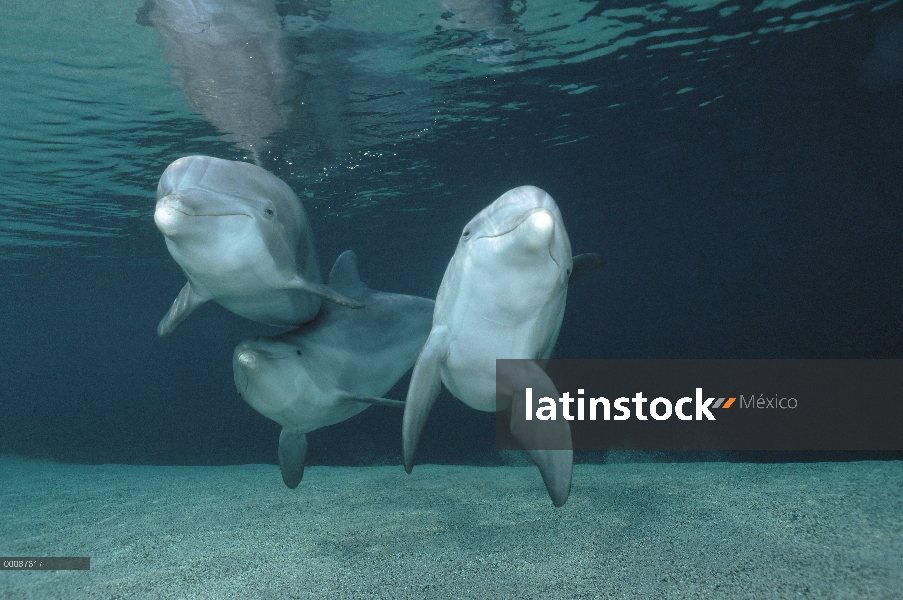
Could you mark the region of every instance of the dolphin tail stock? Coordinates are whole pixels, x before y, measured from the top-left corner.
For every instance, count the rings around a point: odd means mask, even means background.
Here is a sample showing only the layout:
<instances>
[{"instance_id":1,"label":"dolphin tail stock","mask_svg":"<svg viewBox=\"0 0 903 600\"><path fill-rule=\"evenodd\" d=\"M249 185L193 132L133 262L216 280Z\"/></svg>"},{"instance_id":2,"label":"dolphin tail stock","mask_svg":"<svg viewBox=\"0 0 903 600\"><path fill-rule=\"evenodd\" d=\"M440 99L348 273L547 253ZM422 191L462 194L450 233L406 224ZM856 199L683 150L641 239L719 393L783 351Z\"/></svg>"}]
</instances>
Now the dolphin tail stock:
<instances>
[{"instance_id":1,"label":"dolphin tail stock","mask_svg":"<svg viewBox=\"0 0 903 600\"><path fill-rule=\"evenodd\" d=\"M397 400L379 397L365 396L357 396L350 394L344 394L338 399L345 402L358 402L365 403L376 406L384 406L403 409L406 404L404 401Z\"/></svg>"},{"instance_id":2,"label":"dolphin tail stock","mask_svg":"<svg viewBox=\"0 0 903 600\"><path fill-rule=\"evenodd\" d=\"M594 253L585 253L573 257L573 268L569 278L569 282L573 282L579 279L587 273L594 270L604 267L606 263L605 259L600 254Z\"/></svg>"},{"instance_id":3,"label":"dolphin tail stock","mask_svg":"<svg viewBox=\"0 0 903 600\"><path fill-rule=\"evenodd\" d=\"M286 486L294 490L302 481L308 446L306 434L300 431L283 428L279 436L278 456L283 480Z\"/></svg>"},{"instance_id":4,"label":"dolphin tail stock","mask_svg":"<svg viewBox=\"0 0 903 600\"><path fill-rule=\"evenodd\" d=\"M208 300L200 296L193 290L190 281L185 284L167 313L158 325L157 331L160 338L168 337L193 311Z\"/></svg>"},{"instance_id":5,"label":"dolphin tail stock","mask_svg":"<svg viewBox=\"0 0 903 600\"><path fill-rule=\"evenodd\" d=\"M568 499L571 485L573 465L573 451L569 425L564 418L544 421L526 419L526 386L532 387L534 398L550 398L557 399L559 395L552 381L536 363L522 363L524 371L519 374L520 381L513 391L510 428L513 435L528 451L532 459L539 469L549 495L555 507L562 507Z\"/></svg>"},{"instance_id":6,"label":"dolphin tail stock","mask_svg":"<svg viewBox=\"0 0 903 600\"><path fill-rule=\"evenodd\" d=\"M404 462L406 473L412 473L414 458L421 433L433 405L439 393L441 384L441 364L447 352L448 339L448 328L443 325L432 330L415 364L412 374L404 411L402 434Z\"/></svg>"}]
</instances>

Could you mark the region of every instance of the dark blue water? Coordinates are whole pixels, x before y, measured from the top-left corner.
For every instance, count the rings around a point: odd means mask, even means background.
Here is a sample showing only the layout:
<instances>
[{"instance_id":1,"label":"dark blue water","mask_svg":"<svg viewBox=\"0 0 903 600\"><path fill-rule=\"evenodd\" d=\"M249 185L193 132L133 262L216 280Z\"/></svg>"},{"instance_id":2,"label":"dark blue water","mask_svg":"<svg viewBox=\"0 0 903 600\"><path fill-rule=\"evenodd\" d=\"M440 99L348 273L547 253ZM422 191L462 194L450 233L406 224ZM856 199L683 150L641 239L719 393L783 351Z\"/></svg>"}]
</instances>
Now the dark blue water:
<instances>
[{"instance_id":1,"label":"dark blue water","mask_svg":"<svg viewBox=\"0 0 903 600\"><path fill-rule=\"evenodd\" d=\"M902 358L903 344L903 79L900 3L862 3L834 11L830 2L800 2L773 13L698 3L697 11L654 4L687 30L673 47L651 47L673 37L652 37L594 57L591 51L615 42L562 40L555 52L543 53L550 30L502 49L485 31L406 38L391 47L414 65L383 78L341 79L373 94L349 94L327 120L321 107L269 137L259 162L288 182L306 204L324 271L345 248L357 251L363 280L375 289L434 297L462 227L474 214L512 186L531 184L547 189L561 208L575 253L600 252L608 265L571 286L556 358ZM156 325L185 281L152 220L156 182L168 162L188 153L253 160L247 148L189 107L160 53L122 55L105 85L102 65L82 73L78 51L90 55L91 44L75 45L72 58L59 54L66 39L79 39L79 29L57 25L69 38L30 38L26 30L3 42L6 56L51 56L57 71L24 73L8 62L3 73L17 82L2 121L5 191L0 192L0 451L71 461L188 464L274 462L279 427L247 407L234 390L230 357L236 344L248 337L278 333L208 304L165 340L157 339ZM400 412L375 407L344 423L312 433L308 464L400 464ZM492 416L475 412L443 391L421 440L419 462L496 463ZM665 27L629 13L641 3L560 3L562 11L581 9L570 29L617 9L649 33ZM338 38L304 40L304 51L329 66L344 60ZM136 23L137 4L115 22L150 49L157 43L153 27ZM379 57L388 33L350 35ZM807 27L762 33L772 14ZM492 64L472 60L467 68L441 62L447 57L504 56ZM315 76L304 89L339 94L341 85L317 88ZM279 3L282 17L300 13L297 4ZM3 10L6 24L18 8L29 15L24 5ZM388 396L404 398L406 378ZM404 96L406 104L386 105L386 99Z\"/></svg>"}]
</instances>

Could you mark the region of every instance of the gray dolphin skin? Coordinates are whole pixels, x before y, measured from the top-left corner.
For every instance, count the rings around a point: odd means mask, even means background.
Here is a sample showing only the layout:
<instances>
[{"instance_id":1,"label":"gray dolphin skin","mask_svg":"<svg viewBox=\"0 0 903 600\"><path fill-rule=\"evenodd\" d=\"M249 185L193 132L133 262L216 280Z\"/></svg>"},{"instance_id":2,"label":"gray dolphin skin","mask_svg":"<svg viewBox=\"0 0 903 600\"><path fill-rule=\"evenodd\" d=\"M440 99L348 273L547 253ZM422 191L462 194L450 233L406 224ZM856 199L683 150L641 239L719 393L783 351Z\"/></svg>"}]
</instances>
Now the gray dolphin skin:
<instances>
[{"instance_id":1,"label":"gray dolphin skin","mask_svg":"<svg viewBox=\"0 0 903 600\"><path fill-rule=\"evenodd\" d=\"M257 160L272 136L288 128L294 119L297 106L296 97L305 86L291 60L293 53L274 0L147 0L136 16L139 24L153 26L159 34L164 59L173 67L172 74L175 83L181 88L188 105L223 134L222 139L252 152Z\"/></svg>"},{"instance_id":2,"label":"gray dolphin skin","mask_svg":"<svg viewBox=\"0 0 903 600\"><path fill-rule=\"evenodd\" d=\"M548 192L532 186L523 186L508 191L474 217L464 229L438 291L431 332L415 366L407 396L403 424L403 444L405 467L410 474L421 431L440 389L441 381L454 396L478 411L504 410L496 401L496 359L549 359L558 336L564 314L568 282L576 263L581 273L603 264L598 254L572 257L570 244L558 207ZM538 366L530 372L512 376L501 394L510 397L512 411L511 432L527 448L540 471L554 506L562 506L569 496L573 458L569 426L565 420L546 421L542 431L524 419L524 393L516 386L523 375L542 384L545 396L558 397L553 384ZM551 437L559 441L555 449L540 448L535 443L549 437L549 426L555 428Z\"/></svg>"},{"instance_id":3,"label":"gray dolphin skin","mask_svg":"<svg viewBox=\"0 0 903 600\"><path fill-rule=\"evenodd\" d=\"M164 236L169 253L182 269L188 280L157 329L160 337L166 337L201 304L213 299L231 312L254 321L276 326L297 326L313 319L319 311L322 299L359 309L362 303L341 295L322 284L311 228L301 204L294 192L278 177L255 165L205 156L189 156L178 159L167 167L158 184L154 221Z\"/></svg>"},{"instance_id":4,"label":"gray dolphin skin","mask_svg":"<svg viewBox=\"0 0 903 600\"><path fill-rule=\"evenodd\" d=\"M359 280L354 252L346 251L337 259L328 279L329 285L338 291L365 304L364 308L356 310L325 303L316 319L294 331L272 338L260 338L243 341L233 353L233 366L236 388L243 399L260 414L282 425L278 453L283 480L289 488L295 488L302 479L307 450L306 434L316 429L346 420L374 404L403 407L404 402L382 398L413 365L430 331L434 302L426 298L373 291Z\"/></svg>"}]
</instances>

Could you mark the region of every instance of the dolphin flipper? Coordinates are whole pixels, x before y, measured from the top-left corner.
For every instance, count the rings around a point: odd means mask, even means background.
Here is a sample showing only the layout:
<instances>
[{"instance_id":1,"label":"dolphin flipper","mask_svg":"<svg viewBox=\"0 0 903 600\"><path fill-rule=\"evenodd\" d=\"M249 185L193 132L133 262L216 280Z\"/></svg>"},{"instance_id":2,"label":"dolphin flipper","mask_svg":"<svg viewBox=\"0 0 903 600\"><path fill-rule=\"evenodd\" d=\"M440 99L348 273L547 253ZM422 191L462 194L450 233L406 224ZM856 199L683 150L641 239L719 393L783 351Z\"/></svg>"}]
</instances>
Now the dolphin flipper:
<instances>
[{"instance_id":1,"label":"dolphin flipper","mask_svg":"<svg viewBox=\"0 0 903 600\"><path fill-rule=\"evenodd\" d=\"M525 375L527 382L521 381L513 395L510 428L513 435L527 450L540 471L550 497L557 508L563 506L567 500L570 491L573 465L573 454L570 428L564 417L549 421L525 420L526 408L525 383L532 387L534 398L548 397L557 399L559 395L553 383L537 364L532 363L533 368Z\"/></svg>"},{"instance_id":2,"label":"dolphin flipper","mask_svg":"<svg viewBox=\"0 0 903 600\"><path fill-rule=\"evenodd\" d=\"M191 313L208 300L200 296L194 292L189 281L184 286L177 297L174 301L170 309L158 325L157 331L160 338L164 338L171 334Z\"/></svg>"},{"instance_id":3,"label":"dolphin flipper","mask_svg":"<svg viewBox=\"0 0 903 600\"><path fill-rule=\"evenodd\" d=\"M305 433L283 428L279 438L278 456L282 475L284 483L291 489L295 489L302 480L308 446Z\"/></svg>"},{"instance_id":4,"label":"dolphin flipper","mask_svg":"<svg viewBox=\"0 0 903 600\"><path fill-rule=\"evenodd\" d=\"M407 473L411 473L418 442L424 425L440 390L441 382L441 364L444 360L448 349L448 327L443 325L432 330L414 366L407 396L403 420L403 450L405 469Z\"/></svg>"},{"instance_id":5,"label":"dolphin flipper","mask_svg":"<svg viewBox=\"0 0 903 600\"><path fill-rule=\"evenodd\" d=\"M569 278L569 282L574 282L590 271L598 269L605 266L605 259L600 255L596 253L587 253L573 256L573 268Z\"/></svg>"},{"instance_id":6,"label":"dolphin flipper","mask_svg":"<svg viewBox=\"0 0 903 600\"><path fill-rule=\"evenodd\" d=\"M540 471L553 505L558 508L564 505L568 498L571 486L573 463L573 450L530 450L529 454Z\"/></svg>"},{"instance_id":7,"label":"dolphin flipper","mask_svg":"<svg viewBox=\"0 0 903 600\"><path fill-rule=\"evenodd\" d=\"M340 294L326 285L309 281L301 277L296 277L289 287L293 289L297 289L320 297L331 302L354 309L359 309L366 306L361 302Z\"/></svg>"},{"instance_id":8,"label":"dolphin flipper","mask_svg":"<svg viewBox=\"0 0 903 600\"><path fill-rule=\"evenodd\" d=\"M406 403L403 401L379 397L365 396L357 396L349 394L344 394L339 397L339 400L349 402L360 402L375 405L392 407L397 408L405 408Z\"/></svg>"}]
</instances>

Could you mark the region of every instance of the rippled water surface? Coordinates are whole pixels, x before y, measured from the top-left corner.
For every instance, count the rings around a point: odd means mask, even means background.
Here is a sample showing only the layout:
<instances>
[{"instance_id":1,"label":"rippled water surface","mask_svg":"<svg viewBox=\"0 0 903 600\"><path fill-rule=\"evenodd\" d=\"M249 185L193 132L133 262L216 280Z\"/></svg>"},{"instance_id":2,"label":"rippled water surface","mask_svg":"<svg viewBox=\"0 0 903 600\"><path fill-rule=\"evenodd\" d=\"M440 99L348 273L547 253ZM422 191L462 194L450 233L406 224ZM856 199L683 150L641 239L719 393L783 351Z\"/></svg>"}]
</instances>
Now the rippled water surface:
<instances>
[{"instance_id":1,"label":"rippled water surface","mask_svg":"<svg viewBox=\"0 0 903 600\"><path fill-rule=\"evenodd\" d=\"M97 236L131 235L144 230L156 179L171 159L191 152L260 161L329 214L351 217L372 213L377 205L388 211L430 209L454 197L462 181L449 173L477 143L493 155L511 155L526 123L537 128L528 152L552 158L563 144L590 144L605 138L630 110L682 112L689 118L718 114L753 87L768 84L747 71L778 67L797 56L777 56L791 38L817 39L846 25L862 61L881 24L900 13L897 2L851 2L674 0L657 3L547 0L506 2L493 0L379 1L151 0L145 2L7 1L0 8L0 75L5 87L0 123L4 186L0 202L0 242L10 257L44 245L98 245Z\"/></svg>"}]
</instances>

